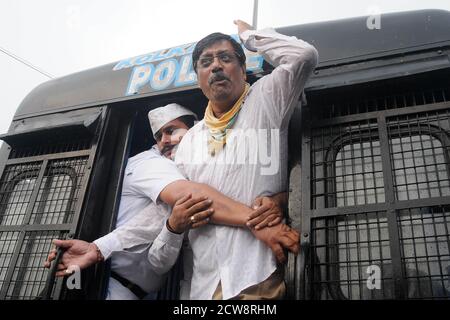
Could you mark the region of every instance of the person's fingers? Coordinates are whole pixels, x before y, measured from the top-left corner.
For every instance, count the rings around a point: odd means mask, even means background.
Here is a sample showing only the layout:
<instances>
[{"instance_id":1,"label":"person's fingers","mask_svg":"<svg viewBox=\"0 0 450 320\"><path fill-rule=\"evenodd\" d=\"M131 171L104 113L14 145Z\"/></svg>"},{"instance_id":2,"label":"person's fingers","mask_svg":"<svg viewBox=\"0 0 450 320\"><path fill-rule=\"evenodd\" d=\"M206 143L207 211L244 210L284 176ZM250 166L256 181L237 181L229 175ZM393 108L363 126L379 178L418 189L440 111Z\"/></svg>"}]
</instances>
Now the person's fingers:
<instances>
[{"instance_id":1,"label":"person's fingers","mask_svg":"<svg viewBox=\"0 0 450 320\"><path fill-rule=\"evenodd\" d=\"M196 223L206 220L209 221L209 217L214 213L214 209L212 208L196 213L190 217L190 221L192 222L191 227L195 227L193 226L196 225Z\"/></svg>"},{"instance_id":2,"label":"person's fingers","mask_svg":"<svg viewBox=\"0 0 450 320\"><path fill-rule=\"evenodd\" d=\"M59 271L55 273L55 276L58 277L62 277L66 276L66 273L63 271Z\"/></svg>"},{"instance_id":3,"label":"person's fingers","mask_svg":"<svg viewBox=\"0 0 450 320\"><path fill-rule=\"evenodd\" d=\"M248 217L248 221L250 221L255 218L260 216L262 214L271 210L271 206L265 204L263 205L262 205L252 212Z\"/></svg>"},{"instance_id":4,"label":"person's fingers","mask_svg":"<svg viewBox=\"0 0 450 320\"><path fill-rule=\"evenodd\" d=\"M56 270L58 271L65 270L66 268L65 264L61 263L60 262L57 266Z\"/></svg>"},{"instance_id":5,"label":"person's fingers","mask_svg":"<svg viewBox=\"0 0 450 320\"><path fill-rule=\"evenodd\" d=\"M300 240L300 236L298 232L296 230L292 229L290 231L286 233L286 236L290 238L291 240L295 242L299 242Z\"/></svg>"},{"instance_id":6,"label":"person's fingers","mask_svg":"<svg viewBox=\"0 0 450 320\"><path fill-rule=\"evenodd\" d=\"M44 267L46 268L50 268L51 264L52 261L55 260L55 259L57 255L57 251L54 249L52 249L49 254L48 253L47 259L44 263Z\"/></svg>"},{"instance_id":7,"label":"person's fingers","mask_svg":"<svg viewBox=\"0 0 450 320\"><path fill-rule=\"evenodd\" d=\"M301 241L300 240L300 235L296 230L292 228L287 225L282 225L283 235L289 237L292 241L297 242Z\"/></svg>"},{"instance_id":8,"label":"person's fingers","mask_svg":"<svg viewBox=\"0 0 450 320\"><path fill-rule=\"evenodd\" d=\"M279 211L273 210L270 211L265 213L261 215L261 217L264 216L264 220L255 225L255 229L258 230L263 228L267 226L272 226L278 224L281 220L281 219L278 212ZM274 223L272 225L272 222L276 222Z\"/></svg>"},{"instance_id":9,"label":"person's fingers","mask_svg":"<svg viewBox=\"0 0 450 320\"><path fill-rule=\"evenodd\" d=\"M289 237L285 235L284 234L281 238L280 236L279 242L282 246L294 254L297 255L299 251L299 244L298 242L293 240Z\"/></svg>"},{"instance_id":10,"label":"person's fingers","mask_svg":"<svg viewBox=\"0 0 450 320\"><path fill-rule=\"evenodd\" d=\"M296 241L288 236L289 235L283 235L281 239L282 239L281 241L286 249L290 250L290 249L295 247L297 243L297 241Z\"/></svg>"},{"instance_id":11,"label":"person's fingers","mask_svg":"<svg viewBox=\"0 0 450 320\"><path fill-rule=\"evenodd\" d=\"M294 245L289 248L289 251L293 253L294 255L298 255L298 254L300 250L300 248L299 243L295 243Z\"/></svg>"},{"instance_id":12,"label":"person's fingers","mask_svg":"<svg viewBox=\"0 0 450 320\"><path fill-rule=\"evenodd\" d=\"M286 261L286 257L280 244L276 243L272 245L271 249L274 254L276 258L279 263L283 263Z\"/></svg>"},{"instance_id":13,"label":"person's fingers","mask_svg":"<svg viewBox=\"0 0 450 320\"><path fill-rule=\"evenodd\" d=\"M253 201L252 206L252 208L256 210L257 209L262 205L262 199L264 198L260 197L258 197Z\"/></svg>"},{"instance_id":14,"label":"person's fingers","mask_svg":"<svg viewBox=\"0 0 450 320\"><path fill-rule=\"evenodd\" d=\"M192 205L187 211L188 216L194 215L194 213L197 217L197 213L201 212L207 209L211 206L212 202L212 200L208 199L206 200L202 200Z\"/></svg>"},{"instance_id":15,"label":"person's fingers","mask_svg":"<svg viewBox=\"0 0 450 320\"><path fill-rule=\"evenodd\" d=\"M44 263L44 267L49 268L52 262L55 258L50 256L50 254L47 258L47 259Z\"/></svg>"},{"instance_id":16,"label":"person's fingers","mask_svg":"<svg viewBox=\"0 0 450 320\"><path fill-rule=\"evenodd\" d=\"M65 268L64 270L58 271L55 273L56 277L63 277L71 275L69 274L71 273L67 273Z\"/></svg>"},{"instance_id":17,"label":"person's fingers","mask_svg":"<svg viewBox=\"0 0 450 320\"><path fill-rule=\"evenodd\" d=\"M192 197L188 200L182 204L182 206L184 209L188 209L190 208L196 204L202 201L204 201L208 199L207 197L202 196L200 197Z\"/></svg>"},{"instance_id":18,"label":"person's fingers","mask_svg":"<svg viewBox=\"0 0 450 320\"><path fill-rule=\"evenodd\" d=\"M271 217L272 215L274 215L269 212L268 212L261 215L261 221L260 221L255 225L255 229L258 230L259 230L267 226L268 226L269 222L273 220Z\"/></svg>"},{"instance_id":19,"label":"person's fingers","mask_svg":"<svg viewBox=\"0 0 450 320\"><path fill-rule=\"evenodd\" d=\"M74 265L72 265L68 267L67 268L65 272L65 273L69 275L74 273L77 269L78 268Z\"/></svg>"},{"instance_id":20,"label":"person's fingers","mask_svg":"<svg viewBox=\"0 0 450 320\"><path fill-rule=\"evenodd\" d=\"M268 223L268 225L269 227L277 225L280 223L281 223L282 220L280 216L276 216L275 219L274 219Z\"/></svg>"},{"instance_id":21,"label":"person's fingers","mask_svg":"<svg viewBox=\"0 0 450 320\"><path fill-rule=\"evenodd\" d=\"M56 258L57 253L56 250L51 250L49 254L48 253L47 261L51 262L52 261Z\"/></svg>"},{"instance_id":22,"label":"person's fingers","mask_svg":"<svg viewBox=\"0 0 450 320\"><path fill-rule=\"evenodd\" d=\"M261 222L256 225L255 228L257 230L263 229L264 228L271 225L269 224L274 220L273 218L275 215L272 214L267 217Z\"/></svg>"},{"instance_id":23,"label":"person's fingers","mask_svg":"<svg viewBox=\"0 0 450 320\"><path fill-rule=\"evenodd\" d=\"M191 228L194 228L192 229L198 228L205 225L209 223L209 218L202 220L193 224L192 224Z\"/></svg>"},{"instance_id":24,"label":"person's fingers","mask_svg":"<svg viewBox=\"0 0 450 320\"><path fill-rule=\"evenodd\" d=\"M214 209L212 208L210 208L203 211L201 211L195 214L194 217L195 221L201 221L207 219L214 213Z\"/></svg>"},{"instance_id":25,"label":"person's fingers","mask_svg":"<svg viewBox=\"0 0 450 320\"><path fill-rule=\"evenodd\" d=\"M79 270L75 265L72 265L66 268L63 264L59 264L57 268L57 272L54 274L58 277L61 277L68 276Z\"/></svg>"},{"instance_id":26,"label":"person's fingers","mask_svg":"<svg viewBox=\"0 0 450 320\"><path fill-rule=\"evenodd\" d=\"M253 228L257 225L261 223L265 220L265 216L261 216L263 215L260 216L255 218L247 222L246 224L249 228Z\"/></svg>"},{"instance_id":27,"label":"person's fingers","mask_svg":"<svg viewBox=\"0 0 450 320\"><path fill-rule=\"evenodd\" d=\"M70 248L73 244L73 240L63 240L55 239L51 242L57 247L64 248Z\"/></svg>"},{"instance_id":28,"label":"person's fingers","mask_svg":"<svg viewBox=\"0 0 450 320\"><path fill-rule=\"evenodd\" d=\"M247 226L256 228L257 230L265 226L271 221L274 219L272 218L269 219L269 217L277 214L272 209L268 209L260 214L260 215L248 221ZM268 208L267 205L264 205L260 208ZM255 227L261 225L257 228Z\"/></svg>"},{"instance_id":29,"label":"person's fingers","mask_svg":"<svg viewBox=\"0 0 450 320\"><path fill-rule=\"evenodd\" d=\"M189 193L185 195L179 199L175 202L175 206L178 205L180 205L184 203L193 196Z\"/></svg>"}]
</instances>

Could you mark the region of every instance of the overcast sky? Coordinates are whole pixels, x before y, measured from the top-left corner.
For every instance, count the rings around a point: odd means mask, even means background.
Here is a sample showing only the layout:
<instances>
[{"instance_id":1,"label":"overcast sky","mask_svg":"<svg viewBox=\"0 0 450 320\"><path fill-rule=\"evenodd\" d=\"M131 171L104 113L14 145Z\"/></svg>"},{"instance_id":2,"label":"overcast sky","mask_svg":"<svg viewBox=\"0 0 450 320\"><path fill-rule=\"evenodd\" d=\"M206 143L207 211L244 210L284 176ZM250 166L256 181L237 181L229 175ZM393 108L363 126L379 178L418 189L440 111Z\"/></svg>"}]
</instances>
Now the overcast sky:
<instances>
[{"instance_id":1,"label":"overcast sky","mask_svg":"<svg viewBox=\"0 0 450 320\"><path fill-rule=\"evenodd\" d=\"M129 0L125 1L113 0L0 0L0 48L8 51L56 77L157 50L195 41L211 32L237 33L232 21L237 18L251 22L253 14L253 0L230 0L226 1L206 0L187 1L177 0L156 1L146 0ZM303 1L295 0L259 0L258 27L276 27L368 15L377 9L382 13L430 8L450 10L450 0L430 0L426 1L410 0L362 0L358 1L342 0L338 1L326 0ZM0 126L0 133L6 133L16 109L27 93L39 84L49 79L45 76L0 52L0 105L1 109Z\"/></svg>"}]
</instances>

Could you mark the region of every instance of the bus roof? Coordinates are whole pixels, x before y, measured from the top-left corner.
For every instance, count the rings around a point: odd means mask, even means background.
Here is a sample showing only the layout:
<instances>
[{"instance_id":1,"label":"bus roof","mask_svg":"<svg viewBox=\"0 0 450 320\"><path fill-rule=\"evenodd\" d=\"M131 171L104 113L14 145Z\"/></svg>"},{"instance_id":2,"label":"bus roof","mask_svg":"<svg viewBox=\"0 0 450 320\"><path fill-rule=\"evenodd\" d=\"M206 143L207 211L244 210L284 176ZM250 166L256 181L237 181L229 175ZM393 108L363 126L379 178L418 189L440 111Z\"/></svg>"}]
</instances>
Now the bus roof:
<instances>
[{"instance_id":1,"label":"bus roof","mask_svg":"<svg viewBox=\"0 0 450 320\"><path fill-rule=\"evenodd\" d=\"M190 55L194 44L189 44L120 61L51 80L41 84L31 91L24 99L15 114L15 120L35 115L81 108L170 92L197 88L195 75L190 64ZM441 47L450 43L450 12L442 10L422 10L381 15L379 28L371 29L367 25L375 21L367 17L361 17L292 26L276 29L281 33L295 36L311 43L318 49L320 57L319 69L371 59L398 53L403 53L430 48ZM262 57L252 56L250 73L263 73Z\"/></svg>"}]
</instances>

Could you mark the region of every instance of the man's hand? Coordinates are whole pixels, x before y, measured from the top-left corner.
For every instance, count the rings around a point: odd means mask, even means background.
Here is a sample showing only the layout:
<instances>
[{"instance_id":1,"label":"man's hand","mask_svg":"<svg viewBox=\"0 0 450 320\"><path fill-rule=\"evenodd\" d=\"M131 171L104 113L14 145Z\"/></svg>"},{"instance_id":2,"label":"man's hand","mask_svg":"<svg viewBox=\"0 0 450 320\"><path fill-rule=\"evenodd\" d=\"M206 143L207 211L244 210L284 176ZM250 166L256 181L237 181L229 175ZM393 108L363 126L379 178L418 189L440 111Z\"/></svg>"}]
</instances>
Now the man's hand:
<instances>
[{"instance_id":1,"label":"man's hand","mask_svg":"<svg viewBox=\"0 0 450 320\"><path fill-rule=\"evenodd\" d=\"M297 255L299 251L299 242L300 238L297 231L284 224L279 224L272 227L268 227L258 230L252 230L255 237L264 242L273 252L278 262L282 263L286 262L286 256L284 253L283 248L288 250Z\"/></svg>"},{"instance_id":2,"label":"man's hand","mask_svg":"<svg viewBox=\"0 0 450 320\"><path fill-rule=\"evenodd\" d=\"M181 233L185 231L189 228L197 228L206 224L209 222L209 217L214 213L214 209L210 208L213 200L210 200L206 197L199 197L193 198L191 194L188 194L179 199L175 204L173 208L171 216L169 218L168 222L170 229L176 233Z\"/></svg>"},{"instance_id":3,"label":"man's hand","mask_svg":"<svg viewBox=\"0 0 450 320\"><path fill-rule=\"evenodd\" d=\"M278 224L281 222L283 215L283 210L279 203L271 197L257 197L252 204L252 207L255 211L249 216L247 224L248 227L253 227L257 230L261 229L267 226L273 226Z\"/></svg>"},{"instance_id":4,"label":"man's hand","mask_svg":"<svg viewBox=\"0 0 450 320\"><path fill-rule=\"evenodd\" d=\"M54 239L53 244L57 247L61 248L65 250L58 264L56 276L59 277L67 276L73 272L72 266L78 266L82 270L98 262L99 263L98 248L95 244L80 240L60 240ZM43 267L50 268L52 260L55 260L57 253L57 249L52 249Z\"/></svg>"},{"instance_id":5,"label":"man's hand","mask_svg":"<svg viewBox=\"0 0 450 320\"><path fill-rule=\"evenodd\" d=\"M234 20L234 24L237 25L238 30L238 34L240 35L244 32L248 30L253 30L253 27L247 23L241 20Z\"/></svg>"}]
</instances>

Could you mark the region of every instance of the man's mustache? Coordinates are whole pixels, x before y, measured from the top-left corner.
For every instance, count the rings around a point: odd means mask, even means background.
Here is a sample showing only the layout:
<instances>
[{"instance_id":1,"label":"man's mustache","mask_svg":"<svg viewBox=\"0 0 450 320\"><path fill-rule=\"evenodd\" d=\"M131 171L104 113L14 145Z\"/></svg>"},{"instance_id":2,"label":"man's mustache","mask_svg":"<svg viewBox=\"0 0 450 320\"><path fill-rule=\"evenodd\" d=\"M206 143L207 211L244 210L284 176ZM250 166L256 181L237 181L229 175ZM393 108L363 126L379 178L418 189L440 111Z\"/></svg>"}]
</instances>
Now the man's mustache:
<instances>
[{"instance_id":1,"label":"man's mustache","mask_svg":"<svg viewBox=\"0 0 450 320\"><path fill-rule=\"evenodd\" d=\"M164 154L168 151L172 150L175 146L175 144L173 145L168 145L163 147L161 151L161 154Z\"/></svg>"},{"instance_id":2,"label":"man's mustache","mask_svg":"<svg viewBox=\"0 0 450 320\"><path fill-rule=\"evenodd\" d=\"M210 86L213 82L225 80L230 81L230 79L221 71L219 71L215 73L207 80Z\"/></svg>"}]
</instances>

